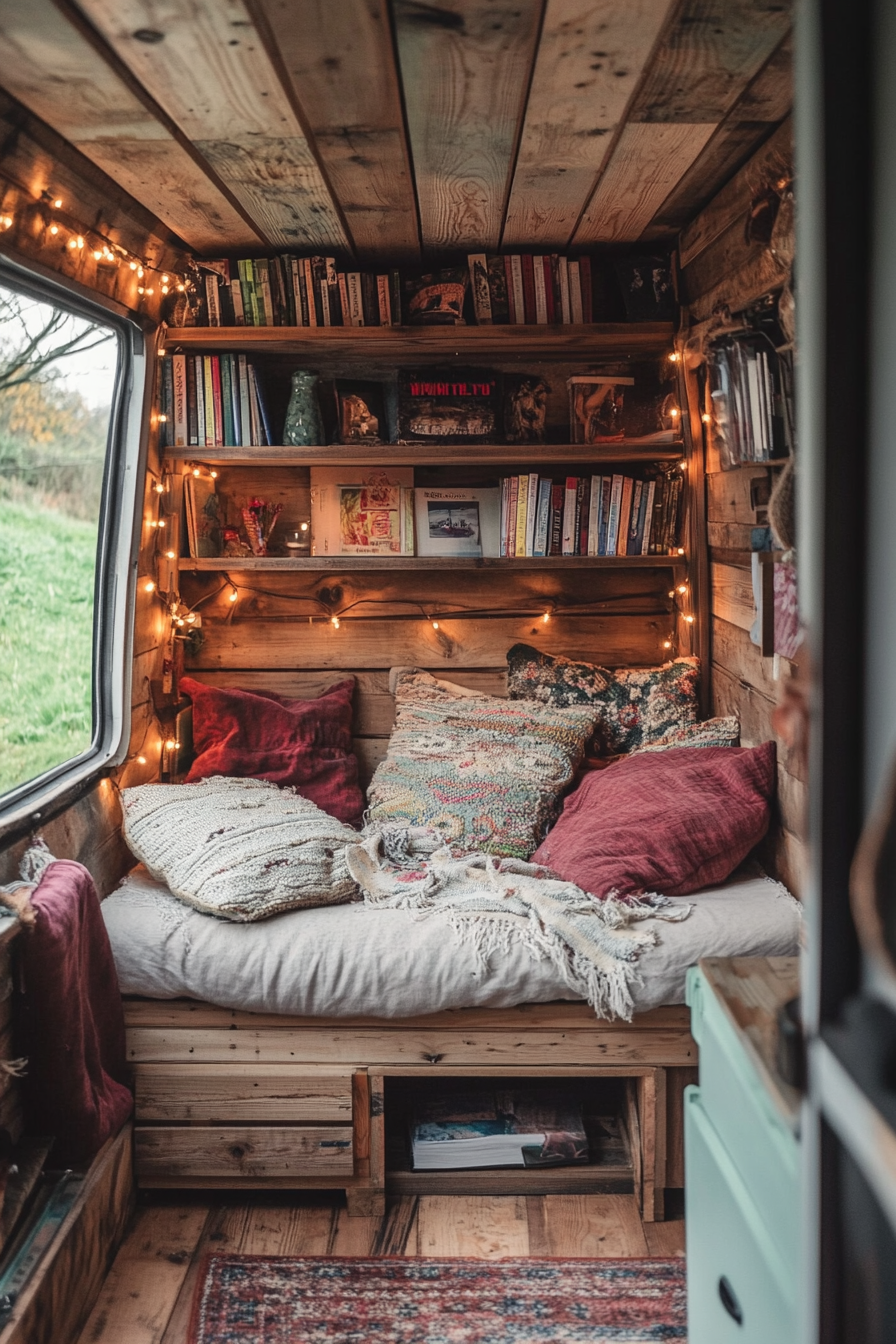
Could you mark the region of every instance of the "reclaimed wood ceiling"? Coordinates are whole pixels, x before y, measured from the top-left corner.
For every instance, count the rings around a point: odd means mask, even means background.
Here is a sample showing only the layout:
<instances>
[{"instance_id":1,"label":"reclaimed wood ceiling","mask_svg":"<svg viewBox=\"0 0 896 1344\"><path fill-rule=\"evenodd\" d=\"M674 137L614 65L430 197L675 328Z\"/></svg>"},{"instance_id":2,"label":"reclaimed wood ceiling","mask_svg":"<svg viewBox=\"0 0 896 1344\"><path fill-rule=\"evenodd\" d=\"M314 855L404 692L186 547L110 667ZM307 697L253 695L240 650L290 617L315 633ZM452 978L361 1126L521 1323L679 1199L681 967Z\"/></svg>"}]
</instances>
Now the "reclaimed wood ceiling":
<instances>
[{"instance_id":1,"label":"reclaimed wood ceiling","mask_svg":"<svg viewBox=\"0 0 896 1344\"><path fill-rule=\"evenodd\" d=\"M791 103L790 0L390 0L77 0L0 0L0 82L6 91L76 147L201 255L280 250L351 253L361 262L408 262L447 251L580 248L670 237L689 221L787 115Z\"/></svg>"}]
</instances>

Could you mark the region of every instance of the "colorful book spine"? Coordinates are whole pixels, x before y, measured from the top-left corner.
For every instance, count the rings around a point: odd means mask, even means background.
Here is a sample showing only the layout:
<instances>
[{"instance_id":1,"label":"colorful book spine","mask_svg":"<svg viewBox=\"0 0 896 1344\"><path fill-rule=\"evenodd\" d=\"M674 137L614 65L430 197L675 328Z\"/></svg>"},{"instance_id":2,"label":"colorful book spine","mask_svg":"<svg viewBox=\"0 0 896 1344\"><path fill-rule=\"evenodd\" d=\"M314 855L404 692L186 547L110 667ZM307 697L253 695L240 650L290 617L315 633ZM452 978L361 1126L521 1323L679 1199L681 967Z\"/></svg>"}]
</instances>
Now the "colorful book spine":
<instances>
[{"instance_id":1,"label":"colorful book spine","mask_svg":"<svg viewBox=\"0 0 896 1344\"><path fill-rule=\"evenodd\" d=\"M577 538L576 529L576 506L578 490L578 477L566 477L563 510L562 535L562 546L561 555L566 556L574 556Z\"/></svg>"},{"instance_id":2,"label":"colorful book spine","mask_svg":"<svg viewBox=\"0 0 896 1344\"><path fill-rule=\"evenodd\" d=\"M551 503L550 556L560 556L562 552L562 525L565 495L565 488L563 484L552 484Z\"/></svg>"},{"instance_id":3,"label":"colorful book spine","mask_svg":"<svg viewBox=\"0 0 896 1344\"><path fill-rule=\"evenodd\" d=\"M617 548L620 508L621 504L623 479L621 475L613 475L612 480L608 516L606 548L606 556L613 556L617 555Z\"/></svg>"},{"instance_id":4,"label":"colorful book spine","mask_svg":"<svg viewBox=\"0 0 896 1344\"><path fill-rule=\"evenodd\" d=\"M582 476L579 483L579 501L577 505L577 510L579 519L578 534L578 543L577 554L585 556L589 553L590 501L591 491L591 478Z\"/></svg>"},{"instance_id":5,"label":"colorful book spine","mask_svg":"<svg viewBox=\"0 0 896 1344\"><path fill-rule=\"evenodd\" d=\"M518 506L519 476L510 477L510 485L507 510L507 537L506 552L508 557L515 557L516 553L517 512Z\"/></svg>"},{"instance_id":6,"label":"colorful book spine","mask_svg":"<svg viewBox=\"0 0 896 1344\"><path fill-rule=\"evenodd\" d=\"M528 474L522 474L518 478L514 555L518 557L526 557L526 533L528 498Z\"/></svg>"},{"instance_id":7,"label":"colorful book spine","mask_svg":"<svg viewBox=\"0 0 896 1344\"><path fill-rule=\"evenodd\" d=\"M172 442L177 447L188 446L189 441L187 397L186 355L176 353L172 358L173 406Z\"/></svg>"},{"instance_id":8,"label":"colorful book spine","mask_svg":"<svg viewBox=\"0 0 896 1344\"><path fill-rule=\"evenodd\" d=\"M528 490L526 524L526 536L525 555L531 558L534 554L535 531L537 520L537 507L539 480L537 473L530 473L528 479Z\"/></svg>"},{"instance_id":9,"label":"colorful book spine","mask_svg":"<svg viewBox=\"0 0 896 1344\"><path fill-rule=\"evenodd\" d=\"M467 259L474 316L478 325L491 325L493 321L490 290L488 280L488 266L486 254L469 254Z\"/></svg>"},{"instance_id":10,"label":"colorful book spine","mask_svg":"<svg viewBox=\"0 0 896 1344\"><path fill-rule=\"evenodd\" d=\"M219 356L210 356L213 403L213 421L214 447L223 446L224 437L223 404L220 361Z\"/></svg>"},{"instance_id":11,"label":"colorful book spine","mask_svg":"<svg viewBox=\"0 0 896 1344\"><path fill-rule=\"evenodd\" d=\"M545 557L548 552L550 537L550 524L552 483L550 478L541 478L538 485L538 493L536 511L536 522L533 546L533 555L537 557Z\"/></svg>"},{"instance_id":12,"label":"colorful book spine","mask_svg":"<svg viewBox=\"0 0 896 1344\"><path fill-rule=\"evenodd\" d=\"M535 324L543 325L548 323L547 297L545 283L545 256L536 256L532 258L533 270L533 279L535 303Z\"/></svg>"},{"instance_id":13,"label":"colorful book spine","mask_svg":"<svg viewBox=\"0 0 896 1344\"><path fill-rule=\"evenodd\" d=\"M634 483L632 477L623 477L623 484L620 505L616 555L623 556L627 554L628 537L631 515Z\"/></svg>"},{"instance_id":14,"label":"colorful book spine","mask_svg":"<svg viewBox=\"0 0 896 1344\"><path fill-rule=\"evenodd\" d=\"M519 254L511 255L511 271L513 306L513 319L516 324L525 324L527 320L526 311L522 258Z\"/></svg>"},{"instance_id":15,"label":"colorful book spine","mask_svg":"<svg viewBox=\"0 0 896 1344\"><path fill-rule=\"evenodd\" d=\"M355 327L360 327L364 325L363 299L360 273L354 272L346 274L348 296L348 308L349 320L348 325Z\"/></svg>"},{"instance_id":16,"label":"colorful book spine","mask_svg":"<svg viewBox=\"0 0 896 1344\"><path fill-rule=\"evenodd\" d=\"M380 326L392 327L390 286L388 273L377 275L376 279Z\"/></svg>"}]
</instances>

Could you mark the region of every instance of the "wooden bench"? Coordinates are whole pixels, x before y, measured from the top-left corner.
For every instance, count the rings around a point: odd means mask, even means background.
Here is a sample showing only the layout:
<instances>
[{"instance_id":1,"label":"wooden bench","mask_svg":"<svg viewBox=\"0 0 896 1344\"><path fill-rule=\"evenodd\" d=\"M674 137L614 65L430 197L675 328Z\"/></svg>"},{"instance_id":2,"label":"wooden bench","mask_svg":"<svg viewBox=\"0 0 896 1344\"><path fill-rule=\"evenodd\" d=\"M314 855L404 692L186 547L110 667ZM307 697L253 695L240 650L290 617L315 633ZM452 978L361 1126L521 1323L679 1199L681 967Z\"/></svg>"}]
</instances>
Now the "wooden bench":
<instances>
[{"instance_id":1,"label":"wooden bench","mask_svg":"<svg viewBox=\"0 0 896 1344\"><path fill-rule=\"evenodd\" d=\"M381 1212L389 1187L408 1189L409 1174L392 1176L387 1167L385 1100L391 1079L488 1077L507 1082L517 1078L576 1077L625 1080L620 1121L627 1139L628 1167L609 1170L591 1167L465 1173L470 1189L545 1193L589 1189L635 1189L646 1221L663 1218L663 1188L684 1185L680 1096L685 1085L696 1080L697 1053L685 1007L663 1008L637 1016L632 1023L599 1021L587 1004L565 1002L495 1010L467 1009L405 1019L295 1017L227 1010L191 1000L126 999L127 1054L132 1067L136 1099L136 1166L139 1185L158 1188L345 1189L350 1212L360 1215ZM413 1173L419 1189L446 1180L442 1173Z\"/></svg>"}]
</instances>

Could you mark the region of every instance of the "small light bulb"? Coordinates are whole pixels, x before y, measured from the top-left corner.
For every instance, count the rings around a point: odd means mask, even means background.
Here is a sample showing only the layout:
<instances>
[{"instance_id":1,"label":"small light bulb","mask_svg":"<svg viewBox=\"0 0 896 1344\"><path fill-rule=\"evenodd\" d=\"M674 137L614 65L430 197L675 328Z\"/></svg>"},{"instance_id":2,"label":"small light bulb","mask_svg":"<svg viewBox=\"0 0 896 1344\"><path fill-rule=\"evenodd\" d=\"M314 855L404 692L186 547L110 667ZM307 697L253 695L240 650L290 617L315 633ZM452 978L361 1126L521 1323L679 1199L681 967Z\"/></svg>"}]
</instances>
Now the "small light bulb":
<instances>
[{"instance_id":1,"label":"small light bulb","mask_svg":"<svg viewBox=\"0 0 896 1344\"><path fill-rule=\"evenodd\" d=\"M674 419L680 415L680 410L676 407L671 407L669 411L670 417Z\"/></svg>"},{"instance_id":2,"label":"small light bulb","mask_svg":"<svg viewBox=\"0 0 896 1344\"><path fill-rule=\"evenodd\" d=\"M102 256L102 252L96 248L93 252L93 256L95 260L99 261Z\"/></svg>"},{"instance_id":3,"label":"small light bulb","mask_svg":"<svg viewBox=\"0 0 896 1344\"><path fill-rule=\"evenodd\" d=\"M163 414L159 414L158 419L159 423L166 423L168 419L167 414L161 413Z\"/></svg>"},{"instance_id":4,"label":"small light bulb","mask_svg":"<svg viewBox=\"0 0 896 1344\"><path fill-rule=\"evenodd\" d=\"M547 624L551 620L551 615L549 611L544 611L542 618L543 623Z\"/></svg>"},{"instance_id":5,"label":"small light bulb","mask_svg":"<svg viewBox=\"0 0 896 1344\"><path fill-rule=\"evenodd\" d=\"M185 286L182 284L178 284L176 288L177 288L177 291L182 293L185 292Z\"/></svg>"},{"instance_id":6,"label":"small light bulb","mask_svg":"<svg viewBox=\"0 0 896 1344\"><path fill-rule=\"evenodd\" d=\"M138 286L137 289L138 294L144 294L144 287L142 286Z\"/></svg>"},{"instance_id":7,"label":"small light bulb","mask_svg":"<svg viewBox=\"0 0 896 1344\"><path fill-rule=\"evenodd\" d=\"M165 557L170 560L174 560L176 557L174 550L167 550L165 553Z\"/></svg>"},{"instance_id":8,"label":"small light bulb","mask_svg":"<svg viewBox=\"0 0 896 1344\"><path fill-rule=\"evenodd\" d=\"M177 617L175 623L179 627L183 627L185 623L183 618Z\"/></svg>"},{"instance_id":9,"label":"small light bulb","mask_svg":"<svg viewBox=\"0 0 896 1344\"><path fill-rule=\"evenodd\" d=\"M228 595L228 599L231 603L235 603L238 599L238 593L235 589Z\"/></svg>"},{"instance_id":10,"label":"small light bulb","mask_svg":"<svg viewBox=\"0 0 896 1344\"><path fill-rule=\"evenodd\" d=\"M168 738L164 744L167 751L172 751L176 748L177 744L174 739Z\"/></svg>"},{"instance_id":11,"label":"small light bulb","mask_svg":"<svg viewBox=\"0 0 896 1344\"><path fill-rule=\"evenodd\" d=\"M154 293L154 289L152 287L148 287L145 291L147 295L151 295Z\"/></svg>"},{"instance_id":12,"label":"small light bulb","mask_svg":"<svg viewBox=\"0 0 896 1344\"><path fill-rule=\"evenodd\" d=\"M132 271L136 271L137 269L137 263L133 261L129 262L129 266Z\"/></svg>"},{"instance_id":13,"label":"small light bulb","mask_svg":"<svg viewBox=\"0 0 896 1344\"><path fill-rule=\"evenodd\" d=\"M300 525L300 530L305 533L308 529L309 525L307 522L302 522Z\"/></svg>"},{"instance_id":14,"label":"small light bulb","mask_svg":"<svg viewBox=\"0 0 896 1344\"><path fill-rule=\"evenodd\" d=\"M684 619L685 619L686 623L691 624L695 623L695 617L692 615L686 615Z\"/></svg>"},{"instance_id":15,"label":"small light bulb","mask_svg":"<svg viewBox=\"0 0 896 1344\"><path fill-rule=\"evenodd\" d=\"M433 630L438 630L439 628L439 623L436 619L431 622Z\"/></svg>"},{"instance_id":16,"label":"small light bulb","mask_svg":"<svg viewBox=\"0 0 896 1344\"><path fill-rule=\"evenodd\" d=\"M674 599L676 595L676 590L674 589L670 591L669 591L668 595L670 599Z\"/></svg>"},{"instance_id":17,"label":"small light bulb","mask_svg":"<svg viewBox=\"0 0 896 1344\"><path fill-rule=\"evenodd\" d=\"M209 475L213 479L217 478L218 474L216 470L210 469Z\"/></svg>"},{"instance_id":18,"label":"small light bulb","mask_svg":"<svg viewBox=\"0 0 896 1344\"><path fill-rule=\"evenodd\" d=\"M139 764L143 765L147 764L147 758L141 754L136 756L136 760Z\"/></svg>"},{"instance_id":19,"label":"small light bulb","mask_svg":"<svg viewBox=\"0 0 896 1344\"><path fill-rule=\"evenodd\" d=\"M138 265L136 268L138 278L143 278L144 274L144 270L143 267Z\"/></svg>"},{"instance_id":20,"label":"small light bulb","mask_svg":"<svg viewBox=\"0 0 896 1344\"><path fill-rule=\"evenodd\" d=\"M200 470L198 467L194 467L192 473L195 478L198 478L200 475Z\"/></svg>"},{"instance_id":21,"label":"small light bulb","mask_svg":"<svg viewBox=\"0 0 896 1344\"><path fill-rule=\"evenodd\" d=\"M59 226L54 223L49 229L50 234L54 236L58 235L59 231Z\"/></svg>"},{"instance_id":22,"label":"small light bulb","mask_svg":"<svg viewBox=\"0 0 896 1344\"><path fill-rule=\"evenodd\" d=\"M334 616L331 619L331 623L334 629L340 629L340 623L338 617Z\"/></svg>"},{"instance_id":23,"label":"small light bulb","mask_svg":"<svg viewBox=\"0 0 896 1344\"><path fill-rule=\"evenodd\" d=\"M677 586L677 592L683 595L687 592L687 584L683 583Z\"/></svg>"},{"instance_id":24,"label":"small light bulb","mask_svg":"<svg viewBox=\"0 0 896 1344\"><path fill-rule=\"evenodd\" d=\"M162 283L168 283L169 277L167 274L163 274L162 279Z\"/></svg>"},{"instance_id":25,"label":"small light bulb","mask_svg":"<svg viewBox=\"0 0 896 1344\"><path fill-rule=\"evenodd\" d=\"M663 642L662 647L665 649L671 649L672 645L671 640L667 640Z\"/></svg>"},{"instance_id":26,"label":"small light bulb","mask_svg":"<svg viewBox=\"0 0 896 1344\"><path fill-rule=\"evenodd\" d=\"M67 245L69 249L74 250L77 246L76 240L74 238L70 238Z\"/></svg>"},{"instance_id":27,"label":"small light bulb","mask_svg":"<svg viewBox=\"0 0 896 1344\"><path fill-rule=\"evenodd\" d=\"M162 285L161 290L162 294L167 295L169 291L169 287L166 285Z\"/></svg>"},{"instance_id":28,"label":"small light bulb","mask_svg":"<svg viewBox=\"0 0 896 1344\"><path fill-rule=\"evenodd\" d=\"M708 413L704 412L701 416L702 423L707 425L711 423L712 416Z\"/></svg>"},{"instance_id":29,"label":"small light bulb","mask_svg":"<svg viewBox=\"0 0 896 1344\"><path fill-rule=\"evenodd\" d=\"M61 198L55 198L52 204L54 208L59 209L63 206L63 202Z\"/></svg>"},{"instance_id":30,"label":"small light bulb","mask_svg":"<svg viewBox=\"0 0 896 1344\"><path fill-rule=\"evenodd\" d=\"M176 749L180 749L181 745L181 744L180 740L175 740L174 744L174 748Z\"/></svg>"},{"instance_id":31,"label":"small light bulb","mask_svg":"<svg viewBox=\"0 0 896 1344\"><path fill-rule=\"evenodd\" d=\"M76 245L79 250L84 248L85 242L83 236L78 235L76 241Z\"/></svg>"},{"instance_id":32,"label":"small light bulb","mask_svg":"<svg viewBox=\"0 0 896 1344\"><path fill-rule=\"evenodd\" d=\"M156 586L153 580L147 580L144 585L144 591L148 593L154 592Z\"/></svg>"},{"instance_id":33,"label":"small light bulb","mask_svg":"<svg viewBox=\"0 0 896 1344\"><path fill-rule=\"evenodd\" d=\"M156 525L159 529L164 529L166 525L164 520L160 519Z\"/></svg>"},{"instance_id":34,"label":"small light bulb","mask_svg":"<svg viewBox=\"0 0 896 1344\"><path fill-rule=\"evenodd\" d=\"M154 529L158 527L158 522L153 519L147 519L147 526Z\"/></svg>"},{"instance_id":35,"label":"small light bulb","mask_svg":"<svg viewBox=\"0 0 896 1344\"><path fill-rule=\"evenodd\" d=\"M685 551L686 550L682 547L678 547L677 550L677 554L684 557Z\"/></svg>"},{"instance_id":36,"label":"small light bulb","mask_svg":"<svg viewBox=\"0 0 896 1344\"><path fill-rule=\"evenodd\" d=\"M155 484L153 488L156 493L161 494L165 493L165 486L160 482Z\"/></svg>"}]
</instances>

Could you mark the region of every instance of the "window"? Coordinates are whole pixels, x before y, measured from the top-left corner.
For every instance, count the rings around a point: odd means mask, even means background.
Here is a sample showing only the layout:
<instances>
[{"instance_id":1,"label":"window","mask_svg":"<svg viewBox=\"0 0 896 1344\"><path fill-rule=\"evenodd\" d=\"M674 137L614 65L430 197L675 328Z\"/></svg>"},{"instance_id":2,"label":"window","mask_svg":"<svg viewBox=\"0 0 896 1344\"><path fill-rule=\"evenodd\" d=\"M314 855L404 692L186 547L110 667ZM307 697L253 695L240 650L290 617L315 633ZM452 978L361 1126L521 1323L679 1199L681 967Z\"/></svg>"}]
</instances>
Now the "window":
<instances>
[{"instance_id":1,"label":"window","mask_svg":"<svg viewBox=\"0 0 896 1344\"><path fill-rule=\"evenodd\" d=\"M54 285L34 285L5 264L0 269L0 814L5 822L16 812L26 812L88 775L115 754L120 742L123 719L125 605L136 463L127 463L125 445L128 434L126 393L135 375L134 328L97 305L79 303ZM136 362L142 371L142 337Z\"/></svg>"}]
</instances>

